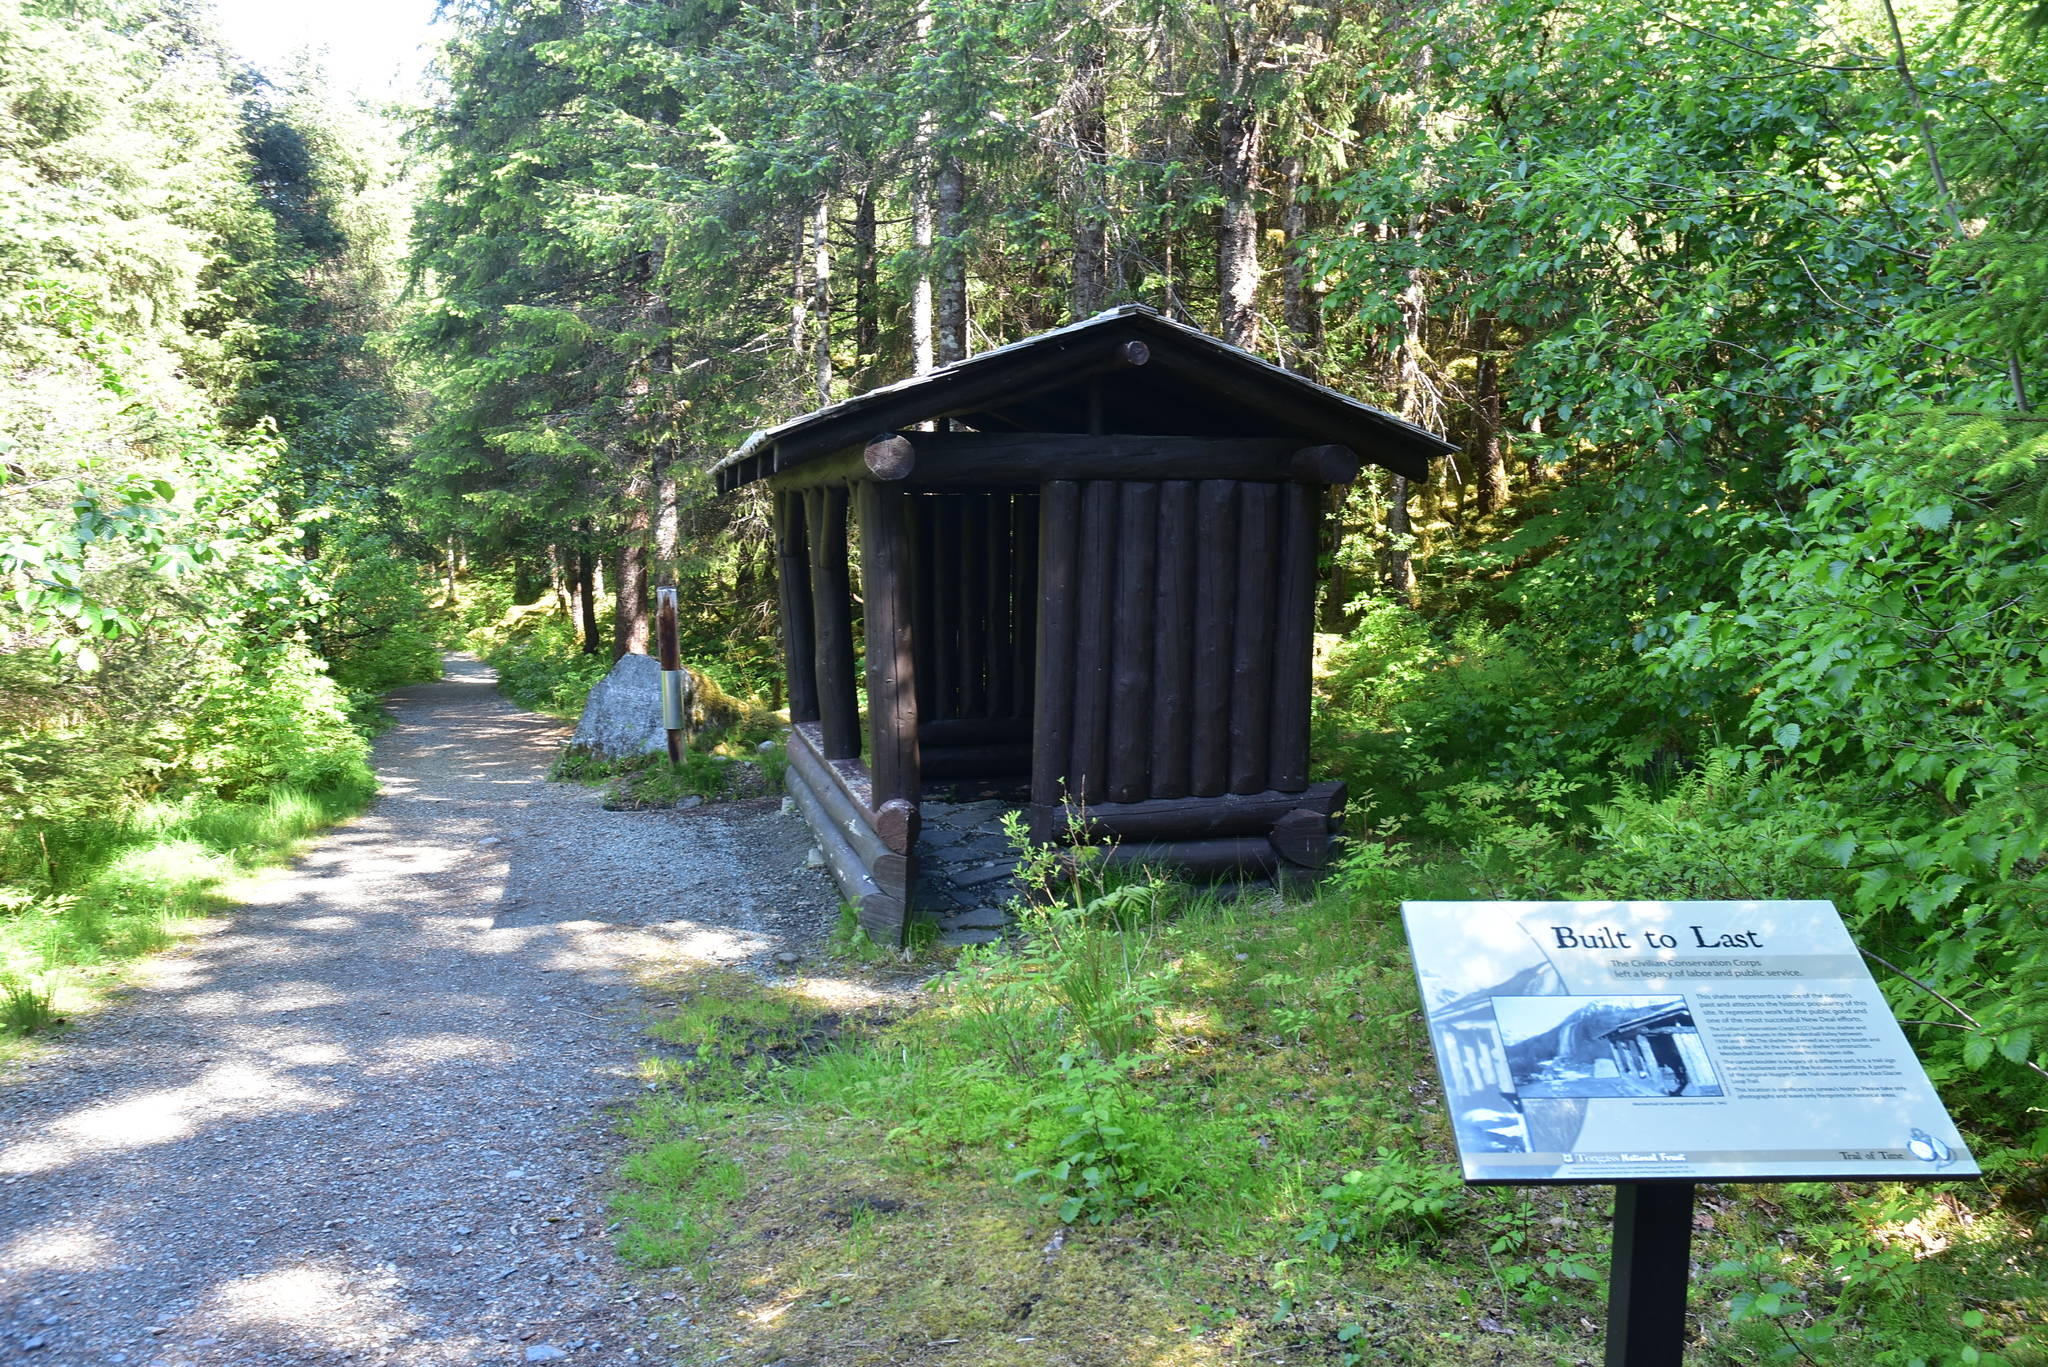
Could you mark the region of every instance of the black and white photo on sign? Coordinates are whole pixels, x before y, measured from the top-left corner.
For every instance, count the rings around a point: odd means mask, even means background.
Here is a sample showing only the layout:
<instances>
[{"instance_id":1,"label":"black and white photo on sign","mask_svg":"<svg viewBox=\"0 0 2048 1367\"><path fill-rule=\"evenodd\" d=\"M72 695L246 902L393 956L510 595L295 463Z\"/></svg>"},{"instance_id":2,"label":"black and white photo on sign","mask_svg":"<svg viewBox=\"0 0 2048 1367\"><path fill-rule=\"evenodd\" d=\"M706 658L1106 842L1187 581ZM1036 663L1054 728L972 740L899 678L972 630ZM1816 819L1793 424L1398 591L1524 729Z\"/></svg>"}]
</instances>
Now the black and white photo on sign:
<instances>
[{"instance_id":1,"label":"black and white photo on sign","mask_svg":"<svg viewBox=\"0 0 2048 1367\"><path fill-rule=\"evenodd\" d=\"M1685 997L1665 995L1496 996L1491 999L1507 1069L1515 1093L1524 1098L1717 1097L1725 1093Z\"/></svg>"}]
</instances>

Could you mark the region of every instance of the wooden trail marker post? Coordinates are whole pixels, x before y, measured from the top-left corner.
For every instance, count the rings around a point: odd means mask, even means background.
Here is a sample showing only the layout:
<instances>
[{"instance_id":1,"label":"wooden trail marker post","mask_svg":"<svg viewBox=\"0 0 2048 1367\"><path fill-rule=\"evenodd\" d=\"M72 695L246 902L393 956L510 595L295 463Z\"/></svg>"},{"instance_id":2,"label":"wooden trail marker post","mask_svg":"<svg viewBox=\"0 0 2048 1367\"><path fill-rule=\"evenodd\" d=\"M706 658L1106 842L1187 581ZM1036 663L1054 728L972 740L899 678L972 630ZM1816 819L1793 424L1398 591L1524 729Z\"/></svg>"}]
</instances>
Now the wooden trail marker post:
<instances>
[{"instance_id":1,"label":"wooden trail marker post","mask_svg":"<svg viewBox=\"0 0 2048 1367\"><path fill-rule=\"evenodd\" d=\"M669 760L672 766L680 766L684 747L687 743L692 688L689 674L681 665L680 656L677 588L670 586L657 588L656 624L658 660L661 671L661 707Z\"/></svg>"},{"instance_id":2,"label":"wooden trail marker post","mask_svg":"<svg viewBox=\"0 0 2048 1367\"><path fill-rule=\"evenodd\" d=\"M1468 1185L1612 1185L1616 1187L1605 1367L1679 1367L1683 1356L1695 1181L1946 1181L1981 1175L1830 902L1407 902L1402 907L1424 1012Z\"/></svg>"}]
</instances>

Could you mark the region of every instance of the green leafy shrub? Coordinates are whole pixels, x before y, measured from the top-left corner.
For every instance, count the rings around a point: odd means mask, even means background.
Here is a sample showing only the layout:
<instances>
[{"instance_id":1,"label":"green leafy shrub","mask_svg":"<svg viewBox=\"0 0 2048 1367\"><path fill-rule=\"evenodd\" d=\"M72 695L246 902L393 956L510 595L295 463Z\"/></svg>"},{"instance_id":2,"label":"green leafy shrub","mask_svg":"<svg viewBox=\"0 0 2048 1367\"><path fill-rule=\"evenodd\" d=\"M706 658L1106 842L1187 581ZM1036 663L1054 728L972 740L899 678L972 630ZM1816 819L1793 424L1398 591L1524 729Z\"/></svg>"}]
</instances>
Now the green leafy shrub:
<instances>
[{"instance_id":1,"label":"green leafy shrub","mask_svg":"<svg viewBox=\"0 0 2048 1367\"><path fill-rule=\"evenodd\" d=\"M1040 1188L1038 1199L1065 1223L1103 1224L1150 1205L1169 1202L1196 1181L1201 1164L1184 1142L1181 1130L1150 1096L1129 1086L1125 1076L1135 1064L1066 1054L1056 1062L1056 1083L1018 1109L1025 1136L1019 1147L1031 1164L1014 1175L1012 1183Z\"/></svg>"},{"instance_id":2,"label":"green leafy shrub","mask_svg":"<svg viewBox=\"0 0 2048 1367\"><path fill-rule=\"evenodd\" d=\"M1331 1254L1342 1247L1367 1244L1382 1238L1405 1241L1440 1233L1467 1196L1459 1173L1447 1164L1431 1160L1421 1161L1381 1145L1374 1166L1352 1170L1319 1192L1317 1209L1297 1235L1297 1241Z\"/></svg>"}]
</instances>

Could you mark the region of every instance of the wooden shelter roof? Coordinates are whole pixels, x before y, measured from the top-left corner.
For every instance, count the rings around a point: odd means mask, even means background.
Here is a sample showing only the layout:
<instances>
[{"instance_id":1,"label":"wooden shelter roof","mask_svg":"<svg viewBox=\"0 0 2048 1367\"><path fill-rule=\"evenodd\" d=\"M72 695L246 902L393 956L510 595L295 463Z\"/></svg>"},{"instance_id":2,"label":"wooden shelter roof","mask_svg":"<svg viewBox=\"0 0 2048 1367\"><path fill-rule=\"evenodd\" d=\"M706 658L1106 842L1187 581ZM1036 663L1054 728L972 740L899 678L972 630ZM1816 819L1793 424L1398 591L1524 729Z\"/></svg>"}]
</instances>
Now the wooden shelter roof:
<instances>
[{"instance_id":1,"label":"wooden shelter roof","mask_svg":"<svg viewBox=\"0 0 2048 1367\"><path fill-rule=\"evenodd\" d=\"M1349 447L1361 459L1417 481L1426 478L1428 458L1458 449L1434 434L1138 304L1123 304L1089 318L851 398L752 434L712 469L720 493L864 444L879 434L943 418L980 432L1083 433L1200 437L1283 437ZM1113 457L1103 474L1114 477Z\"/></svg>"}]
</instances>

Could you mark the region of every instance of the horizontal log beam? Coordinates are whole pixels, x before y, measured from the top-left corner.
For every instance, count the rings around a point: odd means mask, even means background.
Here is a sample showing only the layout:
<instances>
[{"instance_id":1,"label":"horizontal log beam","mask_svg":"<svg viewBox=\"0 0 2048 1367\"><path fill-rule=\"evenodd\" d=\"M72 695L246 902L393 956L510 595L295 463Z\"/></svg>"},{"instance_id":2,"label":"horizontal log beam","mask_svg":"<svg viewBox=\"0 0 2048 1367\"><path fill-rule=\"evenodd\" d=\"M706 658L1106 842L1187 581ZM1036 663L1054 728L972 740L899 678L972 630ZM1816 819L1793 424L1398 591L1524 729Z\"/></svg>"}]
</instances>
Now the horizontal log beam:
<instances>
[{"instance_id":1,"label":"horizontal log beam","mask_svg":"<svg viewBox=\"0 0 2048 1367\"><path fill-rule=\"evenodd\" d=\"M1201 877L1260 876L1272 873L1280 863L1269 840L1261 837L1236 837L1219 839L1127 844L1107 849L1105 856L1107 863L1121 867L1161 868L1174 872Z\"/></svg>"},{"instance_id":2,"label":"horizontal log beam","mask_svg":"<svg viewBox=\"0 0 2048 1367\"><path fill-rule=\"evenodd\" d=\"M888 856L892 862L872 871L824 813L819 794L794 765L785 774L785 784L818 841L818 847L843 898L856 907L863 928L878 944L901 945L908 917L909 860L899 855Z\"/></svg>"},{"instance_id":3,"label":"horizontal log beam","mask_svg":"<svg viewBox=\"0 0 2048 1367\"><path fill-rule=\"evenodd\" d=\"M921 722L917 730L921 745L941 747L998 743L1029 742L1032 730L1031 721L1029 717L1003 717L999 718L966 718Z\"/></svg>"},{"instance_id":4,"label":"horizontal log beam","mask_svg":"<svg viewBox=\"0 0 2048 1367\"><path fill-rule=\"evenodd\" d=\"M996 744L926 747L922 753L923 773L930 778L974 778L1020 776L1031 772L1032 753L1029 741L1010 744Z\"/></svg>"},{"instance_id":5,"label":"horizontal log beam","mask_svg":"<svg viewBox=\"0 0 2048 1367\"><path fill-rule=\"evenodd\" d=\"M804 769L813 789L834 788L889 851L906 854L912 851L919 832L919 812L915 803L899 799L883 803L878 809L873 803L873 789L866 766L857 761L826 761L822 754L822 735L817 724L805 723L794 726L786 749L792 766Z\"/></svg>"},{"instance_id":6,"label":"horizontal log beam","mask_svg":"<svg viewBox=\"0 0 2048 1367\"><path fill-rule=\"evenodd\" d=\"M1274 825L1269 837L1275 851L1288 864L1317 870L1327 865L1332 857L1331 818L1322 812L1298 807L1281 817Z\"/></svg>"},{"instance_id":7,"label":"horizontal log beam","mask_svg":"<svg viewBox=\"0 0 2048 1367\"><path fill-rule=\"evenodd\" d=\"M1305 810L1332 820L1342 811L1348 796L1347 786L1338 780L1314 784L1304 791L1162 799L1125 803L1034 805L1031 816L1035 828L1051 831L1055 840L1067 844L1070 831L1077 831L1083 840L1181 841L1228 836L1265 836L1292 811Z\"/></svg>"}]
</instances>

